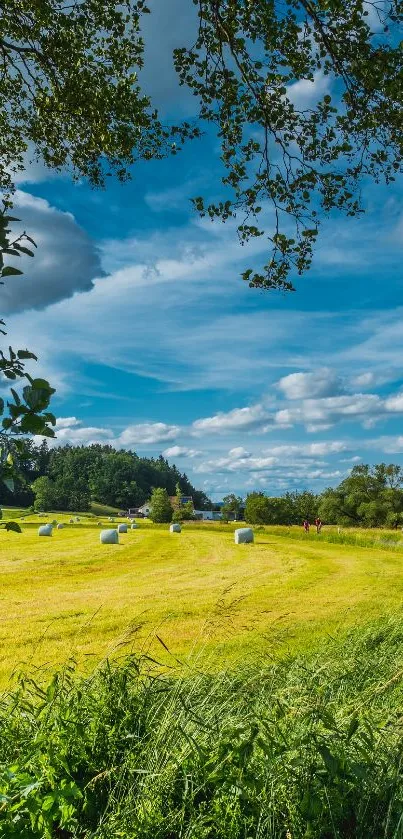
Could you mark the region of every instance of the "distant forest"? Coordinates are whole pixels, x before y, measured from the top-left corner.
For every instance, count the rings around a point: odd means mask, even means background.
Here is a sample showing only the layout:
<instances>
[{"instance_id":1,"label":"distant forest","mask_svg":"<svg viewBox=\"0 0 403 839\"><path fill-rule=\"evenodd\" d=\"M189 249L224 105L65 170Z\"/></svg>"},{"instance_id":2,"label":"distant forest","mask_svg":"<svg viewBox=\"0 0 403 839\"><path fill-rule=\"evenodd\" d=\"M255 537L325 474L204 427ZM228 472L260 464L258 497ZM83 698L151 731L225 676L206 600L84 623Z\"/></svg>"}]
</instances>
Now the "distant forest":
<instances>
[{"instance_id":1,"label":"distant forest","mask_svg":"<svg viewBox=\"0 0 403 839\"><path fill-rule=\"evenodd\" d=\"M212 505L205 494L195 489L186 475L161 456L157 458L139 457L135 452L118 450L109 445L67 446L49 448L46 440L38 445L32 440L27 440L26 454L19 464L20 476L15 482L14 493L0 484L0 504L28 507L36 503L37 509L87 511L92 501L124 509L141 505L149 499L153 488L158 487L165 488L170 496L174 496L177 483L184 495L192 496L196 510L208 507Z\"/></svg>"}]
</instances>

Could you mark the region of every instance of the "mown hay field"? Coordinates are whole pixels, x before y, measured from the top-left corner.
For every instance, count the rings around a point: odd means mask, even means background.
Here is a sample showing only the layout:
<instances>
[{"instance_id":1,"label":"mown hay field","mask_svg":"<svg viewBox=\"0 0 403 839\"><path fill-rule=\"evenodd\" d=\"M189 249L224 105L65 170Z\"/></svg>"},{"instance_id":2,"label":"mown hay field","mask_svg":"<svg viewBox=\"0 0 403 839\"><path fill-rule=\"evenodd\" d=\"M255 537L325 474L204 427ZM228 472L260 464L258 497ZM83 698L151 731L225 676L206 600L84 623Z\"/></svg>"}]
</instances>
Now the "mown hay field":
<instances>
[{"instance_id":1,"label":"mown hay field","mask_svg":"<svg viewBox=\"0 0 403 839\"><path fill-rule=\"evenodd\" d=\"M392 613L403 601L402 549L397 546L361 547L316 540L314 536L301 541L296 533L256 531L254 544L237 546L233 540L233 525L185 526L181 534L170 534L167 526L156 527L141 521L139 529L120 535L120 544L108 546L99 544L99 527L95 519L83 516L73 525L68 524L70 515L55 514L67 526L62 530L54 529L52 537L37 537L37 525L53 518L29 516L22 521L22 534L0 532L0 685L6 688L12 672L40 667L50 670L72 656L85 671L107 656L143 651L169 664L171 658L203 660L203 666L225 666L247 655L265 658L314 645L320 636L337 635L349 627L380 615ZM105 519L104 527L115 526Z\"/></svg>"}]
</instances>

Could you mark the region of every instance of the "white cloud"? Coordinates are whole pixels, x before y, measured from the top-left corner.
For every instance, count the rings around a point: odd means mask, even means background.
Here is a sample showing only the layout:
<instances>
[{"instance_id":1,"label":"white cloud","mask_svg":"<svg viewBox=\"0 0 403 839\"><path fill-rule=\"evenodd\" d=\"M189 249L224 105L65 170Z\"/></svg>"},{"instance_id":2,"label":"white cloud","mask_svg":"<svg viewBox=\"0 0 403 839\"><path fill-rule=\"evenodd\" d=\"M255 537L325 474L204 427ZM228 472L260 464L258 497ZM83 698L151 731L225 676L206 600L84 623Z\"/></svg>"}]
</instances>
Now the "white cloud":
<instances>
[{"instance_id":1,"label":"white cloud","mask_svg":"<svg viewBox=\"0 0 403 839\"><path fill-rule=\"evenodd\" d=\"M318 397L332 396L342 393L344 389L341 378L333 371L327 368L323 368L307 373L300 372L290 374L280 379L277 384L278 388L282 391L287 399L293 400Z\"/></svg>"},{"instance_id":2,"label":"white cloud","mask_svg":"<svg viewBox=\"0 0 403 839\"><path fill-rule=\"evenodd\" d=\"M76 426L82 425L82 421L74 417L58 417L57 419L56 430L67 428L72 428Z\"/></svg>"},{"instance_id":3,"label":"white cloud","mask_svg":"<svg viewBox=\"0 0 403 839\"><path fill-rule=\"evenodd\" d=\"M192 430L195 435L201 435L213 432L225 432L242 429L248 430L260 425L264 422L268 421L270 416L266 409L259 403L250 407L240 408L234 409L226 413L222 412L210 417L196 420L192 425Z\"/></svg>"},{"instance_id":4,"label":"white cloud","mask_svg":"<svg viewBox=\"0 0 403 839\"><path fill-rule=\"evenodd\" d=\"M232 448L229 452L229 456L235 458L247 458L251 457L251 454L241 446L237 447Z\"/></svg>"},{"instance_id":5,"label":"white cloud","mask_svg":"<svg viewBox=\"0 0 403 839\"><path fill-rule=\"evenodd\" d=\"M193 449L177 445L165 449L162 453L165 458L188 457L192 459L200 455L201 453L200 451Z\"/></svg>"},{"instance_id":6,"label":"white cloud","mask_svg":"<svg viewBox=\"0 0 403 839\"><path fill-rule=\"evenodd\" d=\"M150 422L130 425L117 437L118 443L123 446L129 446L141 444L154 444L175 439L180 431L180 427L173 425L168 425L162 422Z\"/></svg>"},{"instance_id":7,"label":"white cloud","mask_svg":"<svg viewBox=\"0 0 403 839\"><path fill-rule=\"evenodd\" d=\"M76 445L88 445L96 443L110 443L113 438L113 431L109 428L87 426L87 427L80 425L76 427L68 427L56 428L56 438L50 442L54 445L63 445L69 443Z\"/></svg>"},{"instance_id":8,"label":"white cloud","mask_svg":"<svg viewBox=\"0 0 403 839\"><path fill-rule=\"evenodd\" d=\"M390 397L385 400L385 408L387 412L396 413L403 413L403 393L399 393Z\"/></svg>"},{"instance_id":9,"label":"white cloud","mask_svg":"<svg viewBox=\"0 0 403 839\"><path fill-rule=\"evenodd\" d=\"M275 421L278 425L287 427L297 424L305 424L308 430L316 431L321 428L327 428L342 420L357 419L366 419L371 416L376 417L381 415L384 410L383 402L377 394L354 394L349 395L330 397L319 399L308 399L303 401L299 407L281 409L275 415Z\"/></svg>"},{"instance_id":10,"label":"white cloud","mask_svg":"<svg viewBox=\"0 0 403 839\"><path fill-rule=\"evenodd\" d=\"M323 442L294 444L274 446L264 450L266 454L271 454L277 457L283 457L288 458L296 456L303 457L321 457L333 454L337 454L346 451L350 446L346 442L340 441L323 441Z\"/></svg>"},{"instance_id":11,"label":"white cloud","mask_svg":"<svg viewBox=\"0 0 403 839\"><path fill-rule=\"evenodd\" d=\"M317 71L314 76L313 80L307 79L302 79L287 87L287 96L297 110L304 110L310 108L314 108L317 104L329 90L331 85L331 79L329 75L324 75L322 71Z\"/></svg>"},{"instance_id":12,"label":"white cloud","mask_svg":"<svg viewBox=\"0 0 403 839\"><path fill-rule=\"evenodd\" d=\"M377 384L377 380L374 372L367 372L363 373L356 376L351 379L351 383L352 387L359 388L363 388L372 387Z\"/></svg>"},{"instance_id":13,"label":"white cloud","mask_svg":"<svg viewBox=\"0 0 403 839\"><path fill-rule=\"evenodd\" d=\"M386 454L396 454L403 453L403 435L396 436L385 436L377 439L366 441L364 442L365 447L374 450L379 450Z\"/></svg>"}]
</instances>

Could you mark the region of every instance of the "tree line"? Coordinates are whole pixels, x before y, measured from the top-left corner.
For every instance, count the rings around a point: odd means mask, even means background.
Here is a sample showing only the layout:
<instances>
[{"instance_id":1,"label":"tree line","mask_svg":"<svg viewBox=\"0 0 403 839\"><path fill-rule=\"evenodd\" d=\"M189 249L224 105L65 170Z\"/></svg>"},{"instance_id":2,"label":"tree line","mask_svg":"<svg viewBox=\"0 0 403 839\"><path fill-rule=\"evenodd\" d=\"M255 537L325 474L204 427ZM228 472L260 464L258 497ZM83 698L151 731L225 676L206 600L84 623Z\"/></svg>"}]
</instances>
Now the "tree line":
<instances>
[{"instance_id":1,"label":"tree line","mask_svg":"<svg viewBox=\"0 0 403 839\"><path fill-rule=\"evenodd\" d=\"M342 481L336 488L327 488L320 495L309 492L288 492L282 497L269 497L260 492L247 495L245 506L245 519L250 524L273 524L286 525L299 524L305 519L312 521L318 516L326 523L345 526L368 527L397 527L403 524L403 468L398 465L382 463L374 466L362 464L354 466L349 476Z\"/></svg>"},{"instance_id":2,"label":"tree line","mask_svg":"<svg viewBox=\"0 0 403 839\"><path fill-rule=\"evenodd\" d=\"M109 445L94 444L89 446L66 446L50 448L46 440L38 445L32 440L27 440L23 459L19 463L19 473L12 492L4 483L0 487L0 504L32 506L39 510L89 511L92 501L125 509L139 506L149 500L154 487L164 488L170 496L174 496L178 485L183 495L193 496L195 507L201 509L212 504L205 494L193 487L186 474L182 473L162 456L155 458L139 457L135 452L118 450Z\"/></svg>"}]
</instances>

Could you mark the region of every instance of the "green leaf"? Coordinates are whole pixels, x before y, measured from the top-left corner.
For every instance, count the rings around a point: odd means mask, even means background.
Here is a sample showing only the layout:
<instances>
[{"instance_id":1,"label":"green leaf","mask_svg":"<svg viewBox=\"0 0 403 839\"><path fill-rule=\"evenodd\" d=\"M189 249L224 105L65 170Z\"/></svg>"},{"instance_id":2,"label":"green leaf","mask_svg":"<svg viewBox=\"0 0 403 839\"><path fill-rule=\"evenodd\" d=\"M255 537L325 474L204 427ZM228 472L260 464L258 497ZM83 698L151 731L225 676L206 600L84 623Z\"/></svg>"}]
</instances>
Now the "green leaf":
<instances>
[{"instance_id":1,"label":"green leaf","mask_svg":"<svg viewBox=\"0 0 403 839\"><path fill-rule=\"evenodd\" d=\"M336 775L339 768L339 761L331 753L326 744L322 743L323 744L318 745L318 750L324 762L326 767L331 775Z\"/></svg>"},{"instance_id":2,"label":"green leaf","mask_svg":"<svg viewBox=\"0 0 403 839\"><path fill-rule=\"evenodd\" d=\"M14 276L18 275L22 275L23 273L21 270L17 269L12 266L7 266L2 269L1 273L1 277Z\"/></svg>"},{"instance_id":3,"label":"green leaf","mask_svg":"<svg viewBox=\"0 0 403 839\"><path fill-rule=\"evenodd\" d=\"M34 360L38 360L36 355L33 353L27 350L19 350L18 352L17 350L17 355L18 359L23 360L33 359Z\"/></svg>"},{"instance_id":4,"label":"green leaf","mask_svg":"<svg viewBox=\"0 0 403 839\"><path fill-rule=\"evenodd\" d=\"M359 726L359 722L358 718L355 716L351 719L347 732L347 739L350 740L357 730Z\"/></svg>"},{"instance_id":5,"label":"green leaf","mask_svg":"<svg viewBox=\"0 0 403 839\"><path fill-rule=\"evenodd\" d=\"M15 247L16 248L23 253L31 257L35 256L34 255L34 253L29 249L19 244L16 244Z\"/></svg>"}]
</instances>

